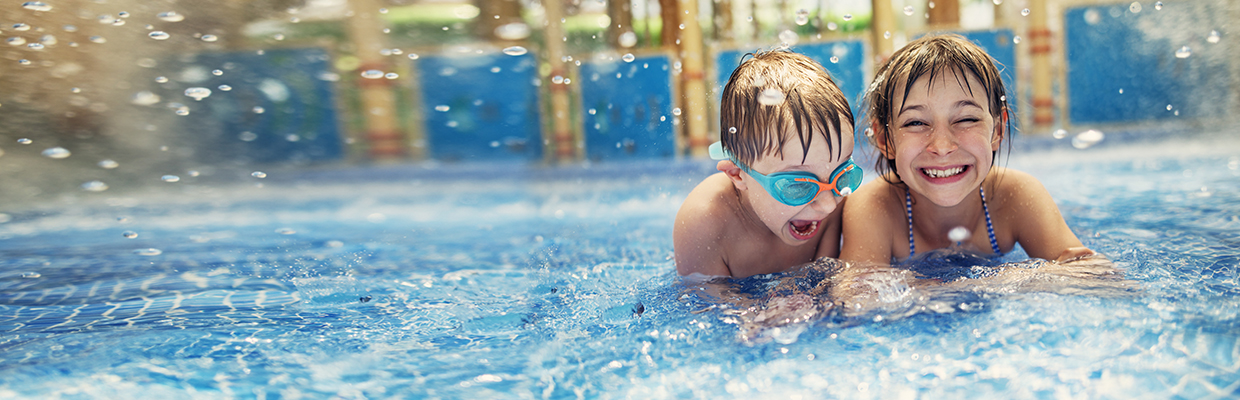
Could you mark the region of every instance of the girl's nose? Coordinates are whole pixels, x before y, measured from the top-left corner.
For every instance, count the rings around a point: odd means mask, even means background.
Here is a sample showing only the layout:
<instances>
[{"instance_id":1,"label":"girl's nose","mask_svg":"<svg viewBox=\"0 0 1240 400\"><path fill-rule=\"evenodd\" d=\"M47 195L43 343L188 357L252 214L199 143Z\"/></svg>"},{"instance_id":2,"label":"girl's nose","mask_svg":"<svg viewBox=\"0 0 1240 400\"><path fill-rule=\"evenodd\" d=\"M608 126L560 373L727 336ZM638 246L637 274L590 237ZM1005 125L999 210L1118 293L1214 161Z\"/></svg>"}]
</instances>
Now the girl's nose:
<instances>
[{"instance_id":1,"label":"girl's nose","mask_svg":"<svg viewBox=\"0 0 1240 400\"><path fill-rule=\"evenodd\" d=\"M930 141L927 146L927 150L935 154L940 155L948 154L954 151L958 148L954 135L946 129L937 128L931 133Z\"/></svg>"}]
</instances>

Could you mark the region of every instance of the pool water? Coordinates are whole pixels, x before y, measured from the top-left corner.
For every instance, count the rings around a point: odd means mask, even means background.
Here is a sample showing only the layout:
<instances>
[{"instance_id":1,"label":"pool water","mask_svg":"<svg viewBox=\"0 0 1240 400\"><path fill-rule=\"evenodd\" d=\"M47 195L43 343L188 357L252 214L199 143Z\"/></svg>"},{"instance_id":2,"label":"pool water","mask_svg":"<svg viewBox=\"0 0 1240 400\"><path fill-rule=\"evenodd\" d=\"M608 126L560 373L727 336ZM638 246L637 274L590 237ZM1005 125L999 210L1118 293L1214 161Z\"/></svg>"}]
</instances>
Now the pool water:
<instances>
[{"instance_id":1,"label":"pool water","mask_svg":"<svg viewBox=\"0 0 1240 400\"><path fill-rule=\"evenodd\" d=\"M51 204L7 210L0 226L0 398L752 398L1225 398L1240 394L1240 141L1233 132L1156 137L1075 150L1064 141L1019 142L1006 165L1038 176L1059 203L1070 225L1086 245L1107 255L1134 286L1124 290L1092 290L1090 279L1063 280L1014 253L999 268L1027 270L1040 284L991 283L979 290L929 291L911 299L898 285L889 304L861 313L842 313L816 286L837 267L829 261L788 273L705 285L681 281L673 272L671 221L688 191L714 168L711 163L694 161L553 167L472 164L358 168L316 172L268 171L266 180L210 184L185 181L129 192L86 193Z\"/></svg>"}]
</instances>

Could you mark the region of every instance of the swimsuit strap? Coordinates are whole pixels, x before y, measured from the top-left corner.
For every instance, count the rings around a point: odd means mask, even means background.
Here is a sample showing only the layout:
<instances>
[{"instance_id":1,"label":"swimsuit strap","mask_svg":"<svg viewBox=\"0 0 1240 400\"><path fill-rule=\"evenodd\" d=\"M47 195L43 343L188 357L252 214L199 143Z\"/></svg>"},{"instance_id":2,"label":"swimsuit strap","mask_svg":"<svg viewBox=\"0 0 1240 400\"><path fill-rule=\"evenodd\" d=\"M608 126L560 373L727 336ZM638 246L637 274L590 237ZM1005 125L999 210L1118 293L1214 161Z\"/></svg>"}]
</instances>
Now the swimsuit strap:
<instances>
[{"instance_id":1,"label":"swimsuit strap","mask_svg":"<svg viewBox=\"0 0 1240 400\"><path fill-rule=\"evenodd\" d=\"M990 243L993 251L997 254L1002 254L996 239L991 218L988 209L983 188L979 187L979 193L981 197L984 214ZM909 228L909 258L915 254L915 248L913 226L911 197L910 193L906 190L906 217Z\"/></svg>"},{"instance_id":2,"label":"swimsuit strap","mask_svg":"<svg viewBox=\"0 0 1240 400\"><path fill-rule=\"evenodd\" d=\"M984 191L981 187L979 187L986 223L989 239L993 251L997 254L1002 254L996 240L991 219L986 202Z\"/></svg>"}]
</instances>

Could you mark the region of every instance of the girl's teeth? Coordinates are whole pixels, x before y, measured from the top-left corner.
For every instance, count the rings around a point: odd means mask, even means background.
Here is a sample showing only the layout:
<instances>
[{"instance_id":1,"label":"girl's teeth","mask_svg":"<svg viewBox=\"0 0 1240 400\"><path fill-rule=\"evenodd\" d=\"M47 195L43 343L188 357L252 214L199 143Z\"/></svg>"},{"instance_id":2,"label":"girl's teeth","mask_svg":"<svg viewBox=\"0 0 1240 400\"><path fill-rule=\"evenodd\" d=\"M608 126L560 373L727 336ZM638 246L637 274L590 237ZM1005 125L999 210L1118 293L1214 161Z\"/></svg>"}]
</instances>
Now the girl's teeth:
<instances>
[{"instance_id":1,"label":"girl's teeth","mask_svg":"<svg viewBox=\"0 0 1240 400\"><path fill-rule=\"evenodd\" d=\"M933 178L940 178L952 176L958 174L963 171L964 167L957 167L944 170L928 169L923 169L927 175Z\"/></svg>"}]
</instances>

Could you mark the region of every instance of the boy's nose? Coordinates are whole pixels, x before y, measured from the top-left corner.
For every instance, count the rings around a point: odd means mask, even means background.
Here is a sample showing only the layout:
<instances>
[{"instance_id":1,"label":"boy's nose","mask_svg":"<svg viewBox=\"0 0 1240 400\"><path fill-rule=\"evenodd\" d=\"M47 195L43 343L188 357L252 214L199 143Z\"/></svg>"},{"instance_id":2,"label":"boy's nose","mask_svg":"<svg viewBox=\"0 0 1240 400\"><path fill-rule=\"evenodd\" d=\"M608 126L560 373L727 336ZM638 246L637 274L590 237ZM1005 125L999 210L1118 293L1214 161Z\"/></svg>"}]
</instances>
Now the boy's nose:
<instances>
[{"instance_id":1,"label":"boy's nose","mask_svg":"<svg viewBox=\"0 0 1240 400\"><path fill-rule=\"evenodd\" d=\"M930 141L927 146L927 150L935 154L942 155L950 153L954 151L958 148L954 135L947 129L936 128L931 134Z\"/></svg>"},{"instance_id":2,"label":"boy's nose","mask_svg":"<svg viewBox=\"0 0 1240 400\"><path fill-rule=\"evenodd\" d=\"M817 213L821 213L824 218L834 210L838 204L840 198L829 192L821 194L813 201L810 204L810 208Z\"/></svg>"}]
</instances>

